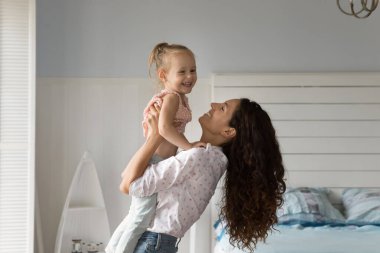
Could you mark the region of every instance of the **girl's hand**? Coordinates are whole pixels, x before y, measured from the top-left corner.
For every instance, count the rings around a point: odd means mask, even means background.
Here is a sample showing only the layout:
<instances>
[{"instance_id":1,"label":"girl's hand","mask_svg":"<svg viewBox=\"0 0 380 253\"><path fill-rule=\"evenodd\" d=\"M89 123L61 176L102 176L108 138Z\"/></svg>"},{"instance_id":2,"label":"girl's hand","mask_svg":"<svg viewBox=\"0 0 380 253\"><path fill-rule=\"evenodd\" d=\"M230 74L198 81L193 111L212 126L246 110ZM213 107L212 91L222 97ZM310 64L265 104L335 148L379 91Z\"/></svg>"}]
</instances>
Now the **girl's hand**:
<instances>
[{"instance_id":1,"label":"girl's hand","mask_svg":"<svg viewBox=\"0 0 380 253\"><path fill-rule=\"evenodd\" d=\"M148 127L147 140L148 138L150 139L154 138L156 140L161 142L163 141L163 137L159 134L158 125L160 111L160 107L159 105L155 103L155 104L151 106L149 111L148 118Z\"/></svg>"},{"instance_id":2,"label":"girl's hand","mask_svg":"<svg viewBox=\"0 0 380 253\"><path fill-rule=\"evenodd\" d=\"M196 142L191 143L192 147L192 148L201 147L206 148L206 143L198 141Z\"/></svg>"}]
</instances>

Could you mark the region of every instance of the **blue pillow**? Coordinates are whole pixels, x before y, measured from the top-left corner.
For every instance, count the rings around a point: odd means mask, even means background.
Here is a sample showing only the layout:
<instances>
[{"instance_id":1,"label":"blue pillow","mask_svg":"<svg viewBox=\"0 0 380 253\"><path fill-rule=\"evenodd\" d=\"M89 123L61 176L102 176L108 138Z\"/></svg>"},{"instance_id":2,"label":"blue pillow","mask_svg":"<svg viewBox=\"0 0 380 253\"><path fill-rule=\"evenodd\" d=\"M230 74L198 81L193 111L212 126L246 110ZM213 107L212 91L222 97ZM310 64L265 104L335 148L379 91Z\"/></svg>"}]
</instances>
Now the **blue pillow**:
<instances>
[{"instance_id":1,"label":"blue pillow","mask_svg":"<svg viewBox=\"0 0 380 253\"><path fill-rule=\"evenodd\" d=\"M348 188L343 191L342 195L342 199L345 210L347 221L346 219L347 224L356 225L380 225L380 190L378 189L352 188Z\"/></svg>"},{"instance_id":2,"label":"blue pillow","mask_svg":"<svg viewBox=\"0 0 380 253\"><path fill-rule=\"evenodd\" d=\"M343 215L331 204L327 197L328 191L326 188L313 188L304 187L300 188L289 188L284 194L284 204L277 210L278 224L287 225L292 225L299 224L305 226L336 225L343 225L345 222Z\"/></svg>"}]
</instances>

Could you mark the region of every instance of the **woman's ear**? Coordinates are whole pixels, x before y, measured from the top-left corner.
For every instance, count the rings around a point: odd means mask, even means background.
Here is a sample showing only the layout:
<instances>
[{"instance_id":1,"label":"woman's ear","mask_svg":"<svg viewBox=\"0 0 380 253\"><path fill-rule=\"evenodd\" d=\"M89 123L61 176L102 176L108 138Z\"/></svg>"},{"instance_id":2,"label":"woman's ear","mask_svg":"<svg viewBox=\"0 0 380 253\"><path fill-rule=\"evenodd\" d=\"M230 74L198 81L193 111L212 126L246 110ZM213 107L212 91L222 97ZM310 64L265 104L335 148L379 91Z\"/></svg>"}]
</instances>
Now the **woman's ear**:
<instances>
[{"instance_id":1,"label":"woman's ear","mask_svg":"<svg viewBox=\"0 0 380 253\"><path fill-rule=\"evenodd\" d=\"M162 82L166 81L166 73L164 69L160 68L157 72L157 75L161 82L162 80Z\"/></svg>"},{"instance_id":2,"label":"woman's ear","mask_svg":"<svg viewBox=\"0 0 380 253\"><path fill-rule=\"evenodd\" d=\"M221 134L222 134L223 137L230 139L234 138L236 135L236 129L231 127L227 127L229 128L224 129Z\"/></svg>"}]
</instances>

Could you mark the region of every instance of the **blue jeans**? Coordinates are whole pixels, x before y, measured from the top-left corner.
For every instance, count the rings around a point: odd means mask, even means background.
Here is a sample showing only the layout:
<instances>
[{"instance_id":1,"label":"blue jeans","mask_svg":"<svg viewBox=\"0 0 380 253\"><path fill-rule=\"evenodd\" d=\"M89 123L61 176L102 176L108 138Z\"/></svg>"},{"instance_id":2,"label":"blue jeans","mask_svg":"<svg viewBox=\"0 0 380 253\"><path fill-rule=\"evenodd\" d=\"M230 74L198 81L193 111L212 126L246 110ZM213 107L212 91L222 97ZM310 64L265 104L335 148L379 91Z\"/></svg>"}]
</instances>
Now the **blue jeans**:
<instances>
[{"instance_id":1,"label":"blue jeans","mask_svg":"<svg viewBox=\"0 0 380 253\"><path fill-rule=\"evenodd\" d=\"M137 244L140 237L146 230L149 226L151 222L154 218L156 208L157 200L157 193L150 196L140 198L136 197L132 197L132 201L128 215L124 219L119 225L114 232L105 249L105 253L132 253L136 247ZM155 155L150 159L150 164L157 163L163 159Z\"/></svg>"},{"instance_id":2,"label":"blue jeans","mask_svg":"<svg viewBox=\"0 0 380 253\"><path fill-rule=\"evenodd\" d=\"M143 234L140 238L136 247L134 251L134 253L175 253L178 251L178 247L177 238L173 236L165 234L147 231L143 233Z\"/></svg>"}]
</instances>

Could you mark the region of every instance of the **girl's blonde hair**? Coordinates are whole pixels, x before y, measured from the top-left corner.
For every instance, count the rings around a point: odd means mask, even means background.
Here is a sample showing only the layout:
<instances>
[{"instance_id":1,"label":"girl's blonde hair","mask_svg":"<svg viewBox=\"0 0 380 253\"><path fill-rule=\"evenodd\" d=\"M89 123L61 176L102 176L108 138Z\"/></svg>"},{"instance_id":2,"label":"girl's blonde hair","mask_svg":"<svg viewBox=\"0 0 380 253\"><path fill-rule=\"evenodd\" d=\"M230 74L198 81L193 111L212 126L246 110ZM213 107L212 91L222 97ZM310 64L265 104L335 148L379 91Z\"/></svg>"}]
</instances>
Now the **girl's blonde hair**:
<instances>
[{"instance_id":1,"label":"girl's blonde hair","mask_svg":"<svg viewBox=\"0 0 380 253\"><path fill-rule=\"evenodd\" d=\"M187 52L194 57L193 53L190 49L185 46L178 44L169 44L165 42L164 42L157 44L153 49L149 56L148 63L149 73L149 77L151 77L151 71L153 64L154 66L156 71L162 68L165 70L169 69L170 65L170 62L168 61L169 55L175 53L183 51Z\"/></svg>"}]
</instances>

